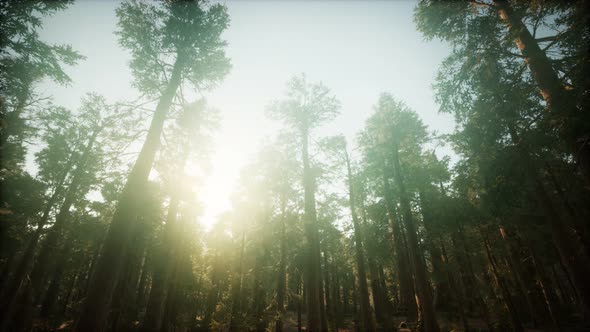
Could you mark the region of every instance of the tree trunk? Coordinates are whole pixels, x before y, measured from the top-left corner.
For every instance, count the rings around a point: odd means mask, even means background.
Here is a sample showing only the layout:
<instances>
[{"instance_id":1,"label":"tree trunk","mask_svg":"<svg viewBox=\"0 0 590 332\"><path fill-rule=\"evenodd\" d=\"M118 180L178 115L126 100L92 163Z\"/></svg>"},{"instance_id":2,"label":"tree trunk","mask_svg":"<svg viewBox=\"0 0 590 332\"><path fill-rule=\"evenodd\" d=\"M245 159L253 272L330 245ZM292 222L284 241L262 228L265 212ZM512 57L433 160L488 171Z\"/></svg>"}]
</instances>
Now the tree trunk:
<instances>
[{"instance_id":1,"label":"tree trunk","mask_svg":"<svg viewBox=\"0 0 590 332\"><path fill-rule=\"evenodd\" d=\"M278 276L277 287L277 316L278 316L275 327L276 332L283 332L283 320L285 313L285 309L284 305L286 286L286 265L287 261L286 252L287 249L286 244L286 232L285 217L286 219L285 199L286 198L282 197L280 224L281 239L280 240L280 256Z\"/></svg>"},{"instance_id":2,"label":"tree trunk","mask_svg":"<svg viewBox=\"0 0 590 332\"><path fill-rule=\"evenodd\" d=\"M463 325L464 332L469 332L470 330L466 317L464 309L465 293L464 287L457 287L453 276L449 267L449 262L444 243L441 238L441 258L443 263L447 265L447 278L449 286L451 293L456 295L456 309Z\"/></svg>"},{"instance_id":3,"label":"tree trunk","mask_svg":"<svg viewBox=\"0 0 590 332\"><path fill-rule=\"evenodd\" d=\"M302 332L302 310L304 298L301 276L298 277L297 288L297 293L299 297L299 299L297 305L297 326L298 332Z\"/></svg>"},{"instance_id":4,"label":"tree trunk","mask_svg":"<svg viewBox=\"0 0 590 332\"><path fill-rule=\"evenodd\" d=\"M327 268L324 264L324 268L320 265L320 271L319 269L320 277L320 306L321 328L322 332L328 332L329 326L328 326L327 303L329 300L329 295L326 291L326 285L327 271L324 270ZM320 249L320 258L321 256L321 246ZM320 263L321 264L321 260Z\"/></svg>"},{"instance_id":5,"label":"tree trunk","mask_svg":"<svg viewBox=\"0 0 590 332\"><path fill-rule=\"evenodd\" d=\"M404 245L404 237L400 225L400 218L397 218L393 201L393 196L386 173L385 164L383 164L383 186L388 220L391 228L391 235L393 246L395 249L394 257L397 264L398 271L397 272L399 282L400 296L399 306L396 311L407 311L407 318L411 320L417 316L417 308L414 295L415 291L410 268L410 264L407 249Z\"/></svg>"},{"instance_id":6,"label":"tree trunk","mask_svg":"<svg viewBox=\"0 0 590 332\"><path fill-rule=\"evenodd\" d=\"M350 207L353 225L355 244L356 263L359 281L360 301L361 317L360 326L363 331L376 331L375 321L373 309L370 305L366 273L365 268L365 262L363 244L363 237L355 207L355 194L353 186L353 180L351 167L348 152L344 150L347 170L347 178L349 193L349 209Z\"/></svg>"},{"instance_id":7,"label":"tree trunk","mask_svg":"<svg viewBox=\"0 0 590 332\"><path fill-rule=\"evenodd\" d=\"M2 301L0 304L0 322L6 322L10 320L15 308L15 304L20 293L21 288L32 264L34 259L35 250L43 231L43 228L49 220L49 216L61 193L68 174L71 170L75 162L74 156L70 156L63 170L52 194L47 201L45 208L41 217L37 222L37 226L30 239L13 276L10 280L6 282L3 288L0 292L0 298ZM29 293L34 296L32 291Z\"/></svg>"},{"instance_id":8,"label":"tree trunk","mask_svg":"<svg viewBox=\"0 0 590 332\"><path fill-rule=\"evenodd\" d=\"M178 248L172 257L170 257L171 263L170 267L171 273L166 286L168 296L167 296L161 332L177 331L179 328L179 306L181 305L184 295L181 287L180 280L181 273L185 273L187 268L191 272L193 267L190 263L190 255L188 252L188 239L183 235L185 232L186 221L181 219L176 227L177 233L174 237L179 242L175 244Z\"/></svg>"},{"instance_id":9,"label":"tree trunk","mask_svg":"<svg viewBox=\"0 0 590 332\"><path fill-rule=\"evenodd\" d=\"M367 248L367 261L369 269L370 281L370 285L372 293L373 303L375 310L375 316L382 328L388 331L394 329L394 324L391 313L394 310L392 305L387 304L388 300L385 295L385 291L380 288L379 276L374 258L371 252ZM365 204L365 196L364 191L360 191L361 217L362 223L361 227L365 228L367 224L367 220ZM369 237L366 235L364 239L367 244L369 241Z\"/></svg>"},{"instance_id":10,"label":"tree trunk","mask_svg":"<svg viewBox=\"0 0 590 332\"><path fill-rule=\"evenodd\" d=\"M430 207L426 198L426 194L422 188L419 192L420 204L420 208L423 218L424 226L426 230L426 242L430 250L431 261L433 269L434 283L436 294L435 298L433 300L435 308L441 311L448 311L448 305L451 303L448 276L443 271L442 253L434 240L435 235L433 229L434 222Z\"/></svg>"},{"instance_id":11,"label":"tree trunk","mask_svg":"<svg viewBox=\"0 0 590 332\"><path fill-rule=\"evenodd\" d=\"M484 246L489 263L491 267L492 273L497 284L502 294L502 296L510 314L514 331L519 332L524 332L524 328L522 322L519 317L517 310L512 300L512 298L507 286L503 278L499 274L497 268L496 260L492 254L488 238L484 231L480 227L480 231L484 241Z\"/></svg>"},{"instance_id":12,"label":"tree trunk","mask_svg":"<svg viewBox=\"0 0 590 332\"><path fill-rule=\"evenodd\" d=\"M127 255L127 249L136 225L137 211L142 210L135 197L145 189L155 156L160 144L160 137L167 114L181 81L181 73L184 65L182 59L177 57L170 80L157 105L147 136L137 160L130 173L116 208L103 248L103 252L99 259L89 292L74 330L78 332L99 332L103 330L113 296L119 277L121 268Z\"/></svg>"},{"instance_id":13,"label":"tree trunk","mask_svg":"<svg viewBox=\"0 0 590 332\"><path fill-rule=\"evenodd\" d=\"M139 281L137 286L136 297L136 307L138 308L138 312L141 311L145 304L145 297L148 276L149 266L149 262L148 258L150 254L149 248L150 244L148 243L144 251L142 267L141 268L141 273Z\"/></svg>"},{"instance_id":14,"label":"tree trunk","mask_svg":"<svg viewBox=\"0 0 590 332\"><path fill-rule=\"evenodd\" d=\"M263 284L263 274L262 270L264 263L265 258L265 254L260 255L256 255L254 270L253 291L253 306L255 327L257 332L264 332L266 328L266 323L263 314L264 314L265 304L264 300L265 294Z\"/></svg>"},{"instance_id":15,"label":"tree trunk","mask_svg":"<svg viewBox=\"0 0 590 332\"><path fill-rule=\"evenodd\" d=\"M584 137L588 134L584 130L583 123L573 98L573 94L569 93L561 82L549 59L545 53L539 46L522 20L506 0L494 0L501 18L505 23L518 48L523 56L534 79L547 105L549 116L554 119L556 124L566 121L566 125L557 127L561 138L565 143L576 160L586 180L590 182L590 145Z\"/></svg>"},{"instance_id":16,"label":"tree trunk","mask_svg":"<svg viewBox=\"0 0 590 332\"><path fill-rule=\"evenodd\" d=\"M408 245L411 266L414 273L416 286L425 330L435 332L440 331L437 321L429 285L426 273L426 269L423 263L420 255L418 238L412 215L410 203L405 187L402 175L398 152L398 147L396 143L393 149L393 163L394 175L399 188L401 206L407 233Z\"/></svg>"},{"instance_id":17,"label":"tree trunk","mask_svg":"<svg viewBox=\"0 0 590 332\"><path fill-rule=\"evenodd\" d=\"M157 255L154 266L154 271L152 277L152 283L144 320L142 327L142 331L147 332L157 332L161 329L167 295L167 287L172 271L176 250L174 250L175 242L178 241L176 228L178 228L177 213L179 202L178 196L174 194L170 201L164 234L161 246L156 252Z\"/></svg>"},{"instance_id":18,"label":"tree trunk","mask_svg":"<svg viewBox=\"0 0 590 332\"><path fill-rule=\"evenodd\" d=\"M368 264L371 278L370 280L370 284L372 292L376 316L379 321L380 326L388 331L394 328L394 323L392 319L392 306L387 304L386 290L382 289L376 264L373 258L369 255L368 260Z\"/></svg>"},{"instance_id":19,"label":"tree trunk","mask_svg":"<svg viewBox=\"0 0 590 332\"><path fill-rule=\"evenodd\" d=\"M469 253L470 252L466 242L462 227L459 223L456 223L456 230L451 235L451 243L458 263L460 275L459 278L460 282L459 283L465 291L465 294L470 294L470 298L465 297L470 310L467 312L473 314L473 308L476 308L480 310L487 325L490 331L494 330L488 307L485 302L482 293L482 288L478 284ZM459 239L462 245L458 244Z\"/></svg>"},{"instance_id":20,"label":"tree trunk","mask_svg":"<svg viewBox=\"0 0 590 332\"><path fill-rule=\"evenodd\" d=\"M76 271L75 272L68 287L63 300L61 311L60 315L63 317L66 315L68 306L70 304L73 292L76 284L79 278L79 273L80 272Z\"/></svg>"},{"instance_id":21,"label":"tree trunk","mask_svg":"<svg viewBox=\"0 0 590 332\"><path fill-rule=\"evenodd\" d=\"M533 267L538 278L538 285L542 292L547 312L551 321L553 331L560 331L559 325L556 314L556 309L558 305L557 297L555 293L555 289L551 286L551 282L549 280L544 269L543 263L538 259L532 244L529 239L525 237L520 237L521 239L524 238L524 242L525 242L529 252ZM516 245L521 246L523 245L520 242Z\"/></svg>"},{"instance_id":22,"label":"tree trunk","mask_svg":"<svg viewBox=\"0 0 590 332\"><path fill-rule=\"evenodd\" d=\"M554 201L548 192L531 159L528 149L521 140L519 135L514 126L509 123L508 128L511 139L517 143L517 147L522 153L524 164L533 183L534 187L534 198L546 215L547 223L550 227L553 240L558 252L561 262L566 268L568 275L572 277L572 281L575 288L582 301L586 313L590 314L590 283L587 282L587 278L590 274L590 258L587 254L588 250L582 244L579 237L573 231L569 224L568 219Z\"/></svg>"},{"instance_id":23,"label":"tree trunk","mask_svg":"<svg viewBox=\"0 0 590 332\"><path fill-rule=\"evenodd\" d=\"M60 253L57 258L58 260L54 269L53 275L50 281L49 287L44 297L38 299L43 299L40 314L41 317L49 317L53 309L58 297L59 289L60 284L61 286L62 277L67 265L68 259L72 245L71 240L69 240Z\"/></svg>"},{"instance_id":24,"label":"tree trunk","mask_svg":"<svg viewBox=\"0 0 590 332\"><path fill-rule=\"evenodd\" d=\"M242 284L243 264L245 244L245 231L242 229L240 251L238 265L236 273L232 277L232 302L230 324L230 331L234 331L238 330L237 320L238 316L241 316L242 308L241 301L242 303Z\"/></svg>"},{"instance_id":25,"label":"tree trunk","mask_svg":"<svg viewBox=\"0 0 590 332\"><path fill-rule=\"evenodd\" d=\"M523 279L525 277L521 269L521 265L519 261L518 255L507 237L506 231L504 227L500 225L499 230L507 252L508 252L507 259L511 274L514 278L516 282L517 287L519 290L526 303L527 309L529 316L530 321L534 329L538 327L538 321L533 304L533 300L531 299L531 295L528 291L528 288ZM530 280L526 280L528 284L534 283Z\"/></svg>"},{"instance_id":26,"label":"tree trunk","mask_svg":"<svg viewBox=\"0 0 590 332\"><path fill-rule=\"evenodd\" d=\"M31 278L34 291L36 298L40 300L43 296L45 281L45 277L50 268L51 264L56 260L54 256L59 250L59 241L63 236L64 229L67 225L69 217L69 211L71 207L76 201L80 199L79 187L85 172L88 159L98 135L103 128L95 128L89 140L84 148L80 159L76 166L76 168L72 175L72 179L66 193L65 198L56 217L53 227L49 230L46 237L41 246L36 262L31 274Z\"/></svg>"},{"instance_id":27,"label":"tree trunk","mask_svg":"<svg viewBox=\"0 0 590 332\"><path fill-rule=\"evenodd\" d=\"M102 242L96 243L96 248L94 252L93 256L86 274L85 277L84 289L82 290L80 295L85 297L89 290L90 284L91 279L101 250L102 248L102 243L105 241L100 241Z\"/></svg>"},{"instance_id":28,"label":"tree trunk","mask_svg":"<svg viewBox=\"0 0 590 332\"><path fill-rule=\"evenodd\" d=\"M171 274L171 278L170 282L166 286L166 292L167 296L165 302L164 309L164 313L162 319L161 329L157 331L164 332L175 331L177 327L178 323L178 306L180 302L182 294L177 281L180 265L182 260L175 257L175 263L173 269L174 270Z\"/></svg>"},{"instance_id":29,"label":"tree trunk","mask_svg":"<svg viewBox=\"0 0 590 332\"><path fill-rule=\"evenodd\" d=\"M131 321L136 314L133 309L135 302L136 294L135 294L137 282L139 278L141 256L143 252L144 241L142 241L142 232L137 232L131 243L135 243L131 249L123 266L123 270L117 286L117 296L114 300L112 305L110 318L113 331L118 331L129 330L132 326Z\"/></svg>"},{"instance_id":30,"label":"tree trunk","mask_svg":"<svg viewBox=\"0 0 590 332\"><path fill-rule=\"evenodd\" d=\"M329 258L328 249L326 243L324 250L324 258L323 256L324 266L323 272L324 278L324 283L325 305L326 318L325 321L324 330L328 330L330 326L331 327L335 328L335 319L333 302L333 295L331 291L331 284L330 280L331 274L331 269L329 263Z\"/></svg>"},{"instance_id":31,"label":"tree trunk","mask_svg":"<svg viewBox=\"0 0 590 332\"><path fill-rule=\"evenodd\" d=\"M212 265L211 278L212 284L207 297L206 310L205 315L203 321L206 329L210 329L210 326L213 314L214 314L219 292L219 279L220 275L219 266L220 264L218 256L216 252L213 261Z\"/></svg>"},{"instance_id":32,"label":"tree trunk","mask_svg":"<svg viewBox=\"0 0 590 332\"><path fill-rule=\"evenodd\" d=\"M320 298L321 294L320 290L321 284L321 273L318 229L315 202L315 183L310 164L308 146L309 133L306 128L302 133L303 184L304 190L304 205L305 227L306 235L308 242L308 250L306 262L306 267L307 279L306 277L308 306L307 319L307 332L318 332L322 331L321 310Z\"/></svg>"}]
</instances>

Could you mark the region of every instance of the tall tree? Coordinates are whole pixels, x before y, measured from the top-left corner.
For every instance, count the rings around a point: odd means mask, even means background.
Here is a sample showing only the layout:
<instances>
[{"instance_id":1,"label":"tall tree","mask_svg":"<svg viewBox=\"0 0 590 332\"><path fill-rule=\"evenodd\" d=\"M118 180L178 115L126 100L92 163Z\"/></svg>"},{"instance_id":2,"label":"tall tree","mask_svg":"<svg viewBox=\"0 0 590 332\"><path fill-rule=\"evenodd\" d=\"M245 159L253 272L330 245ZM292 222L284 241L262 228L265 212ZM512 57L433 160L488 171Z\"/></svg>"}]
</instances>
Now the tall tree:
<instances>
[{"instance_id":1,"label":"tall tree","mask_svg":"<svg viewBox=\"0 0 590 332\"><path fill-rule=\"evenodd\" d=\"M36 154L39 167L39 176L51 189L43 214L38 219L35 230L27 244L18 266L3 294L8 308L13 306L9 304L15 301L21 286L29 273L35 259L35 252L40 252L31 276L34 298L40 300L43 296L47 280L46 275L50 270L60 249L60 240L67 225L70 208L85 197L95 183L102 170L108 163L108 156L105 150L107 146L116 146L115 139L103 134L106 130L113 134L124 128L125 119L129 119L129 114L117 111L115 107L107 105L104 98L94 94L90 94L84 98L76 116L71 112L62 108L51 108L39 114L41 135L47 146ZM55 221L49 231L45 228L53 218L51 214L56 209ZM47 232L40 249L37 248L44 232Z\"/></svg>"},{"instance_id":2,"label":"tall tree","mask_svg":"<svg viewBox=\"0 0 590 332\"><path fill-rule=\"evenodd\" d=\"M577 6L563 6L557 3L532 4L507 1L444 3L426 1L417 6L416 19L419 29L429 38L437 37L453 43L453 53L445 61L438 78L437 89L442 111L455 113L463 132L455 141L458 146L467 147L471 156L483 157L477 167L487 170L479 173L489 179L482 187L487 188L491 184L506 188L492 180L499 173L520 172L527 181L522 185L530 188L522 199L524 204L533 204L543 211L562 261L588 309L588 284L583 280L588 273L588 252L586 222L578 223L576 213L585 214L583 207L574 211L568 207L573 200L587 206L588 199L587 190L582 189L572 190L581 193L568 197L552 193L576 173L566 155L573 156L583 174L588 174L586 137L589 131L584 107L587 103L587 85L574 74L587 63L587 55L580 52L588 43L587 29L580 24L587 19ZM523 159L519 167L507 167L506 159L500 161L498 157L507 158L508 154ZM556 176L555 165L568 170L567 175ZM483 148L489 151L502 151L502 153L485 154ZM497 208L495 212L505 213L507 209ZM490 160L496 160L495 167L491 167ZM561 31L555 35L549 34L553 30ZM498 196L496 202L505 201ZM466 159L467 163L477 159Z\"/></svg>"},{"instance_id":3,"label":"tall tree","mask_svg":"<svg viewBox=\"0 0 590 332\"><path fill-rule=\"evenodd\" d=\"M97 264L91 287L75 329L77 331L101 331L105 323L114 291L127 253L130 238L134 231L134 217L141 207L136 204L135 195L145 187L155 155L160 144L160 137L168 111L179 87L183 81L202 88L209 87L220 81L229 70L229 61L225 56L224 50L225 42L221 40L221 34L228 25L229 20L224 6L193 2L170 2L159 4L149 4L131 1L123 3L117 11L120 29L118 33L121 45L130 49L132 56L131 67L135 80L135 85L142 91L160 96L146 139L123 189L107 235L100 259ZM173 61L172 66L165 61Z\"/></svg>"},{"instance_id":4,"label":"tall tree","mask_svg":"<svg viewBox=\"0 0 590 332\"><path fill-rule=\"evenodd\" d=\"M419 242L418 228L411 208L410 194L407 189L399 151L403 150L407 154L420 154L421 144L426 140L427 134L424 126L414 111L410 110L404 103L396 101L390 94L382 94L375 108L375 113L367 122L367 129L372 132L371 136L377 137L378 147L391 163L400 203L402 219L406 231L408 252L410 265L416 289L416 301L421 314L420 320L425 330L430 331L438 331L439 327L436 318L427 270L423 260ZM390 207L388 213L394 214L393 208Z\"/></svg>"},{"instance_id":5,"label":"tall tree","mask_svg":"<svg viewBox=\"0 0 590 332\"><path fill-rule=\"evenodd\" d=\"M183 228L182 221L178 216L181 203L190 199L190 188L183 184L183 179L189 177L184 170L190 159L197 151L202 150L209 130L217 125L215 110L207 107L204 99L195 102L185 104L176 123L168 128L173 132L167 140L169 146L159 162L159 171L166 180L171 191L165 226L160 233L159 243L154 249L152 284L149 295L142 330L147 331L160 331L165 325L165 305L173 299L168 290L172 287L176 264L180 263L178 257L182 255L183 240L181 234Z\"/></svg>"},{"instance_id":6,"label":"tall tree","mask_svg":"<svg viewBox=\"0 0 590 332\"><path fill-rule=\"evenodd\" d=\"M331 120L337 115L340 105L337 99L330 94L330 90L322 84L309 84L304 74L293 78L288 83L285 99L273 102L268 109L271 117L282 120L290 130L295 131L301 145L301 155L303 167L304 204L305 216L305 225L308 248L306 268L307 278L308 320L307 326L309 331L322 331L320 301L324 301L321 297L321 262L315 198L315 177L309 154L310 139L312 132L324 122Z\"/></svg>"},{"instance_id":7,"label":"tall tree","mask_svg":"<svg viewBox=\"0 0 590 332\"><path fill-rule=\"evenodd\" d=\"M346 184L348 188L348 203L351 215L354 235L356 266L357 270L359 283L361 318L360 328L364 331L376 331L374 311L370 304L366 270L365 267L365 252L363 242L364 238L357 211L357 203L355 183L355 178L352 169L351 163L352 163L350 154L348 150L345 137L341 136L330 137L326 142L327 146L335 156L336 162L340 165L344 165L345 171Z\"/></svg>"}]
</instances>

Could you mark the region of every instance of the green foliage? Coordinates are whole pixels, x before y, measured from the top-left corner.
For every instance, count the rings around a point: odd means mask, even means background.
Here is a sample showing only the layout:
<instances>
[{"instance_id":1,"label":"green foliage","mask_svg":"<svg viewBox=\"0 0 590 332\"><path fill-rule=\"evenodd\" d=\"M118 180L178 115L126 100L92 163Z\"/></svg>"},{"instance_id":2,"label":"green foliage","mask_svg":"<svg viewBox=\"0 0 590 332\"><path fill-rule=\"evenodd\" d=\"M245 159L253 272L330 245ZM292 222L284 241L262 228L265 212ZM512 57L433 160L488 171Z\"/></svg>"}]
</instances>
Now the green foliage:
<instances>
[{"instance_id":1,"label":"green foliage","mask_svg":"<svg viewBox=\"0 0 590 332\"><path fill-rule=\"evenodd\" d=\"M221 39L221 33L229 26L229 17L225 6L221 4L208 5L203 1L171 1L161 4L138 1L125 1L117 10L119 30L117 32L121 46L130 50L132 57L130 65L134 78L134 86L144 93L150 95L163 92L171 73L174 61L183 62L183 77L199 90L205 90L214 86L228 73L231 67L229 59L225 55L226 42Z\"/></svg>"},{"instance_id":2,"label":"green foliage","mask_svg":"<svg viewBox=\"0 0 590 332\"><path fill-rule=\"evenodd\" d=\"M79 54L68 45L50 45L40 40L37 30L41 28L43 18L52 15L56 12L63 10L70 5L72 1L47 2L43 1L4 1L0 8L0 14L2 18L0 28L3 32L0 42L0 65L1 70L0 83L3 89L8 88L10 96L30 90L30 84L43 78L47 77L61 84L68 84L72 81L62 68L62 64L73 66L84 57Z\"/></svg>"},{"instance_id":3,"label":"green foliage","mask_svg":"<svg viewBox=\"0 0 590 332\"><path fill-rule=\"evenodd\" d=\"M316 84L308 83L305 74L292 77L287 84L286 95L284 99L272 102L267 108L267 112L271 118L284 121L286 126L301 133L308 133L322 124L333 119L339 114L340 104L336 97L330 94L330 90L321 83Z\"/></svg>"}]
</instances>

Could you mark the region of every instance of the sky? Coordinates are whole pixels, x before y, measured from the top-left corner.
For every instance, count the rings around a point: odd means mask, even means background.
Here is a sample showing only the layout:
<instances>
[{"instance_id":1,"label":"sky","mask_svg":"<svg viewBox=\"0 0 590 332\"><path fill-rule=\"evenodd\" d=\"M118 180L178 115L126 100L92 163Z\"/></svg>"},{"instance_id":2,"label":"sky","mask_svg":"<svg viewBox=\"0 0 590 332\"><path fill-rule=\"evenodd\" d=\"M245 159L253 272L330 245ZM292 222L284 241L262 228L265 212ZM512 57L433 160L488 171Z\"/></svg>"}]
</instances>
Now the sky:
<instances>
[{"instance_id":1,"label":"sky","mask_svg":"<svg viewBox=\"0 0 590 332\"><path fill-rule=\"evenodd\" d=\"M380 93L387 92L404 101L419 114L430 129L442 133L452 132L454 124L452 116L438 113L432 86L438 67L450 51L449 46L437 41L425 41L413 22L414 1L283 1L243 1L225 1L232 23L223 36L228 43L227 54L232 63L232 71L216 89L203 93L209 105L220 110L221 126L212 142L211 171L198 189L205 210L201 222L207 229L216 220L216 216L231 207L230 198L241 169L253 160L262 143L271 139L280 129L281 125L266 118L264 109L272 100L279 99L284 94L286 81L294 75L305 73L310 82L323 82L342 103L341 116L316 132L318 136L343 134L352 142L371 113ZM43 41L68 44L88 58L77 65L66 70L74 82L68 87L59 86L51 82L41 82L39 91L54 98L54 103L75 110L86 92L94 92L104 95L109 101L132 100L138 97L137 91L131 87L132 77L128 67L129 55L117 42L115 9L118 1L77 1L66 10L46 20L40 34ZM450 150L444 147L437 150L438 155L449 155Z\"/></svg>"}]
</instances>

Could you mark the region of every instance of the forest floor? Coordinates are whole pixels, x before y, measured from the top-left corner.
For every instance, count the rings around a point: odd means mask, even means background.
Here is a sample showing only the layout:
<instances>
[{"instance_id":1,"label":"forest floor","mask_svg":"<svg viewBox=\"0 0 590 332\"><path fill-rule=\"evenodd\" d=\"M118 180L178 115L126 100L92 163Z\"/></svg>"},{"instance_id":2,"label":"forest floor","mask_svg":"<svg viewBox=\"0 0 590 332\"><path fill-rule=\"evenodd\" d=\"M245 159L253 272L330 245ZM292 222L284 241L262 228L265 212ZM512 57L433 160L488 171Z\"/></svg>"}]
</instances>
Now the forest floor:
<instances>
[{"instance_id":1,"label":"forest floor","mask_svg":"<svg viewBox=\"0 0 590 332\"><path fill-rule=\"evenodd\" d=\"M297 312L293 311L287 311L286 318L284 322L284 332L298 332ZM355 324L352 317L345 317L344 319L343 326L339 327L336 332L355 332ZM404 321L404 317L398 316L394 316L394 322L395 326L397 326ZM302 314L302 318L301 319L303 327L302 326L302 331L306 330L305 324L307 319L306 314Z\"/></svg>"},{"instance_id":2,"label":"forest floor","mask_svg":"<svg viewBox=\"0 0 590 332\"><path fill-rule=\"evenodd\" d=\"M562 331L580 332L585 331L590 331L590 323L582 317L575 316L570 318L563 327ZM47 322L39 321L35 321L33 325L33 331L68 331L72 328L73 320L69 320L56 325L49 326ZM464 331L462 325L458 322L446 318L442 312L439 316L439 324L441 328L441 332L457 332ZM284 332L298 332L297 312L293 311L287 311L284 323ZM474 318L467 318L470 331L485 332L489 331L487 326L482 319ZM336 332L355 332L355 325L352 317L345 317L343 324ZM398 325L406 319L402 316L394 316L394 322L395 326L400 326ZM306 314L302 314L301 320L303 326L302 331L306 330L305 324L307 319ZM525 328L525 332L543 332L539 329ZM410 331L416 331L415 324L409 322Z\"/></svg>"},{"instance_id":3,"label":"forest floor","mask_svg":"<svg viewBox=\"0 0 590 332\"><path fill-rule=\"evenodd\" d=\"M464 331L461 322L452 321L440 316L439 323L441 327L441 332L455 332ZM286 318L284 322L284 332L298 332L297 312L293 311L287 311ZM489 331L488 328L483 319L475 318L467 318L470 330L475 331L484 332ZM337 332L355 332L354 323L352 317L346 317L344 321L343 327L338 328ZM394 316L394 326L399 326L400 323L405 321L405 317L401 316ZM302 313L302 331L306 330L305 324L306 320L306 315ZM541 330L535 329L525 329L525 332L541 332ZM415 331L415 323L410 322L409 325L411 331Z\"/></svg>"}]
</instances>

